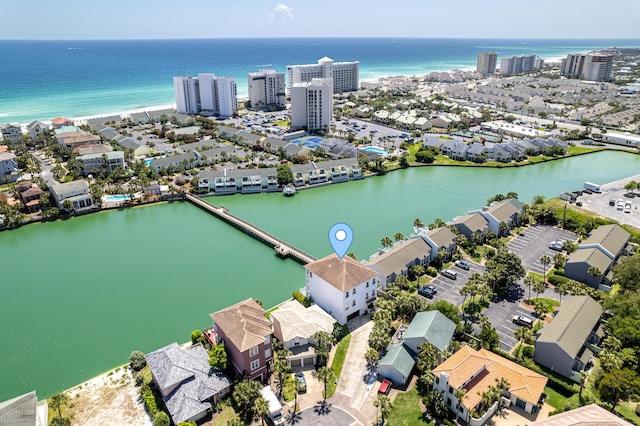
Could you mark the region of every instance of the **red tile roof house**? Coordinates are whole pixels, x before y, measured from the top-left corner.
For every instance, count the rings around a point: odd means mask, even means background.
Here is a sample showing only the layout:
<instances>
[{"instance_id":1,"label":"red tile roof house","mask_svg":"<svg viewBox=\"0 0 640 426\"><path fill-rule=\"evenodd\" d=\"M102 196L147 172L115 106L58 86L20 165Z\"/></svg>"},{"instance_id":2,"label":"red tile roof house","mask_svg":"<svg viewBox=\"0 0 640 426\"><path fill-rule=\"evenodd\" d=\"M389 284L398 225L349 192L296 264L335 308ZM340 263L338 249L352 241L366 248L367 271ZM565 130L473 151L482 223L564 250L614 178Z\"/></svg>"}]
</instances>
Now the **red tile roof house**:
<instances>
[{"instance_id":1,"label":"red tile roof house","mask_svg":"<svg viewBox=\"0 0 640 426\"><path fill-rule=\"evenodd\" d=\"M434 378L434 389L443 392L443 399L451 411L456 412L457 408L460 417L471 426L479 426L485 423L497 407L496 403L479 420L470 416L470 411L477 408L481 402L482 394L490 389L501 378L505 378L509 384L509 389L503 394L503 398L509 398L509 404L513 404L531 414L537 407L547 382L547 378L505 358L484 349L477 351L468 346L464 346L432 371ZM466 393L459 405L455 393L455 389L463 389Z\"/></svg>"},{"instance_id":2,"label":"red tile roof house","mask_svg":"<svg viewBox=\"0 0 640 426\"><path fill-rule=\"evenodd\" d=\"M223 343L235 371L239 374L246 374L250 380L257 379L263 382L268 378L267 364L273 360L272 342L273 334L273 324L265 317L266 312L257 302L250 298L209 315L213 320L213 328L205 330L205 335L212 344Z\"/></svg>"}]
</instances>

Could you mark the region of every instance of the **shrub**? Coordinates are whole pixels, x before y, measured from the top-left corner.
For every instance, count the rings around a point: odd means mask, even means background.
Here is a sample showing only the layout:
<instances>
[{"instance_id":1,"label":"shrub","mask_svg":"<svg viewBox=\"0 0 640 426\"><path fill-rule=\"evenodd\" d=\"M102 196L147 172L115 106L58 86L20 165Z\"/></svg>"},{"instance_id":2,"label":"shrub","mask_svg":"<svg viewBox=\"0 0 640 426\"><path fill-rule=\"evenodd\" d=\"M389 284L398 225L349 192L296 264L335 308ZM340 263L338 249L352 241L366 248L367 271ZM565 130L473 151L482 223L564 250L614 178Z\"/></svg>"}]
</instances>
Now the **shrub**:
<instances>
[{"instance_id":1,"label":"shrub","mask_svg":"<svg viewBox=\"0 0 640 426\"><path fill-rule=\"evenodd\" d=\"M292 293L292 297L298 301L304 306L307 307L311 306L311 299L307 297L306 297L301 293L299 291L295 291Z\"/></svg>"},{"instance_id":2,"label":"shrub","mask_svg":"<svg viewBox=\"0 0 640 426\"><path fill-rule=\"evenodd\" d=\"M162 411L158 411L154 417L154 421L153 422L154 426L169 426L170 424L169 416L164 412Z\"/></svg>"},{"instance_id":3,"label":"shrub","mask_svg":"<svg viewBox=\"0 0 640 426\"><path fill-rule=\"evenodd\" d=\"M532 346L523 346L522 351L523 352L521 352L523 356L529 358L533 358L534 352L534 347Z\"/></svg>"},{"instance_id":4,"label":"shrub","mask_svg":"<svg viewBox=\"0 0 640 426\"><path fill-rule=\"evenodd\" d=\"M547 278L550 284L552 284L556 286L560 284L564 284L572 280L570 280L570 279L560 275L551 275L547 277Z\"/></svg>"},{"instance_id":5,"label":"shrub","mask_svg":"<svg viewBox=\"0 0 640 426\"><path fill-rule=\"evenodd\" d=\"M135 371L139 371L146 366L146 360L143 353L139 351L132 351L130 357L131 368Z\"/></svg>"}]
</instances>

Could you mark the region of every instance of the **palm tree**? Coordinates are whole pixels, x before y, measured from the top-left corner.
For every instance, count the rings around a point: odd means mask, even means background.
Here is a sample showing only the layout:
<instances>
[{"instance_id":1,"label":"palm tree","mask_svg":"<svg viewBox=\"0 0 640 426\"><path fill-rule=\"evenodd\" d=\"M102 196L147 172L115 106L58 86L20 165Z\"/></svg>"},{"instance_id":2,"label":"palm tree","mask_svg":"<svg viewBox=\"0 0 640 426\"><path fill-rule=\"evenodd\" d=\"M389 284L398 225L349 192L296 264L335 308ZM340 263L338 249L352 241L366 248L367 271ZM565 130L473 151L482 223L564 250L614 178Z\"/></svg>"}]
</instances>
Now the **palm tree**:
<instances>
[{"instance_id":1,"label":"palm tree","mask_svg":"<svg viewBox=\"0 0 640 426\"><path fill-rule=\"evenodd\" d=\"M379 394L373 404L378 410L379 408L382 418L383 425L385 417L389 412L393 406L391 400L385 395Z\"/></svg>"},{"instance_id":2,"label":"palm tree","mask_svg":"<svg viewBox=\"0 0 640 426\"><path fill-rule=\"evenodd\" d=\"M588 268L587 273L588 275L592 276L593 280L593 287L596 288L597 288L596 283L596 278L602 274L599 268L593 266Z\"/></svg>"},{"instance_id":3,"label":"palm tree","mask_svg":"<svg viewBox=\"0 0 640 426\"><path fill-rule=\"evenodd\" d=\"M582 392L583 390L589 375L588 371L582 370L580 372L580 384L579 397L580 401L582 398Z\"/></svg>"},{"instance_id":4,"label":"palm tree","mask_svg":"<svg viewBox=\"0 0 640 426\"><path fill-rule=\"evenodd\" d=\"M545 282L536 281L533 286L533 290L536 292L536 296L537 300L539 298L539 294L544 292L546 287L547 286L543 283Z\"/></svg>"},{"instance_id":5,"label":"palm tree","mask_svg":"<svg viewBox=\"0 0 640 426\"><path fill-rule=\"evenodd\" d=\"M460 388L456 388L455 390L454 388L454 395L458 401L457 403L456 410L456 424L458 424L459 415L460 411L460 406L462 405L462 401L465 396L467 392L466 390Z\"/></svg>"},{"instance_id":6,"label":"palm tree","mask_svg":"<svg viewBox=\"0 0 640 426\"><path fill-rule=\"evenodd\" d=\"M527 276L524 280L525 285L527 285L529 289L529 293L528 300L531 300L531 288L534 283L535 285L536 280L531 276Z\"/></svg>"},{"instance_id":7,"label":"palm tree","mask_svg":"<svg viewBox=\"0 0 640 426\"><path fill-rule=\"evenodd\" d=\"M542 263L544 269L543 280L546 284L546 270L547 266L551 263L551 259L548 255L544 254L540 259L541 264Z\"/></svg>"},{"instance_id":8,"label":"palm tree","mask_svg":"<svg viewBox=\"0 0 640 426\"><path fill-rule=\"evenodd\" d=\"M405 239L404 235L401 233L399 232L394 235L394 239L396 242L401 241Z\"/></svg>"},{"instance_id":9,"label":"palm tree","mask_svg":"<svg viewBox=\"0 0 640 426\"><path fill-rule=\"evenodd\" d=\"M66 394L62 393L58 393L58 394L53 395L50 401L49 406L53 409L58 411L58 418L62 419L61 408L68 402L68 398Z\"/></svg>"},{"instance_id":10,"label":"palm tree","mask_svg":"<svg viewBox=\"0 0 640 426\"><path fill-rule=\"evenodd\" d=\"M567 285L566 283L561 283L557 284L554 290L555 292L559 294L559 302L561 303L562 296L568 294L568 290Z\"/></svg>"},{"instance_id":11,"label":"palm tree","mask_svg":"<svg viewBox=\"0 0 640 426\"><path fill-rule=\"evenodd\" d=\"M269 403L262 397L258 397L255 401L252 408L254 415L262 420L261 423L264 426L265 422L264 420L265 416L269 416L270 414Z\"/></svg>"},{"instance_id":12,"label":"palm tree","mask_svg":"<svg viewBox=\"0 0 640 426\"><path fill-rule=\"evenodd\" d=\"M509 226L504 222L500 222L499 227L500 235L503 236L507 236L509 231Z\"/></svg>"},{"instance_id":13,"label":"palm tree","mask_svg":"<svg viewBox=\"0 0 640 426\"><path fill-rule=\"evenodd\" d=\"M561 253L556 253L553 258L554 268L557 269L563 269L565 264L565 256Z\"/></svg>"},{"instance_id":14,"label":"palm tree","mask_svg":"<svg viewBox=\"0 0 640 426\"><path fill-rule=\"evenodd\" d=\"M324 386L323 397L323 403L326 402L327 394L327 383L336 379L335 373L331 368L327 367L321 367L316 373L317 378L322 381Z\"/></svg>"},{"instance_id":15,"label":"palm tree","mask_svg":"<svg viewBox=\"0 0 640 426\"><path fill-rule=\"evenodd\" d=\"M417 228L424 228L424 222L419 218L415 218L417 219L413 221L413 226L415 226Z\"/></svg>"},{"instance_id":16,"label":"palm tree","mask_svg":"<svg viewBox=\"0 0 640 426\"><path fill-rule=\"evenodd\" d=\"M530 330L526 327L520 327L515 330L514 335L519 341L521 343L522 343L528 339Z\"/></svg>"},{"instance_id":17,"label":"palm tree","mask_svg":"<svg viewBox=\"0 0 640 426\"><path fill-rule=\"evenodd\" d=\"M387 236L385 236L385 237L381 239L381 245L385 248L391 247L393 244L393 240L391 240L391 238Z\"/></svg>"}]
</instances>

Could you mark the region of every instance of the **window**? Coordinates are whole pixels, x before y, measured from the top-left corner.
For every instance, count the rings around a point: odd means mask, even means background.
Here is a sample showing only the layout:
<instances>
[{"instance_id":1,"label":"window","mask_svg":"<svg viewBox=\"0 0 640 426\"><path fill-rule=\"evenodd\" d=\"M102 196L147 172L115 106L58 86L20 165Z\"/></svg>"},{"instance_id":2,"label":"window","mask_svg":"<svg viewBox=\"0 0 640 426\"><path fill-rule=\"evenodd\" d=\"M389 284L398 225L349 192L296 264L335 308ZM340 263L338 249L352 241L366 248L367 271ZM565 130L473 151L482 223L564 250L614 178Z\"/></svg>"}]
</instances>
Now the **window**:
<instances>
[{"instance_id":1,"label":"window","mask_svg":"<svg viewBox=\"0 0 640 426\"><path fill-rule=\"evenodd\" d=\"M265 359L267 359L271 357L271 349L269 348L265 350Z\"/></svg>"},{"instance_id":2,"label":"window","mask_svg":"<svg viewBox=\"0 0 640 426\"><path fill-rule=\"evenodd\" d=\"M356 304L356 300L353 300L352 306L356 307L355 306Z\"/></svg>"},{"instance_id":3,"label":"window","mask_svg":"<svg viewBox=\"0 0 640 426\"><path fill-rule=\"evenodd\" d=\"M367 301L369 298L369 293L366 293L365 298Z\"/></svg>"},{"instance_id":4,"label":"window","mask_svg":"<svg viewBox=\"0 0 640 426\"><path fill-rule=\"evenodd\" d=\"M346 292L345 297L348 298L349 296L349 292Z\"/></svg>"},{"instance_id":5,"label":"window","mask_svg":"<svg viewBox=\"0 0 640 426\"><path fill-rule=\"evenodd\" d=\"M369 286L369 282L367 280L366 284L366 288L370 287Z\"/></svg>"},{"instance_id":6,"label":"window","mask_svg":"<svg viewBox=\"0 0 640 426\"><path fill-rule=\"evenodd\" d=\"M439 384L439 376L434 376L435 378L435 384Z\"/></svg>"},{"instance_id":7,"label":"window","mask_svg":"<svg viewBox=\"0 0 640 426\"><path fill-rule=\"evenodd\" d=\"M453 394L453 389L450 385L449 387L449 393L452 394Z\"/></svg>"},{"instance_id":8,"label":"window","mask_svg":"<svg viewBox=\"0 0 640 426\"><path fill-rule=\"evenodd\" d=\"M227 389L222 389L219 393L218 391L218 395L222 396L226 394L227 393Z\"/></svg>"},{"instance_id":9,"label":"window","mask_svg":"<svg viewBox=\"0 0 640 426\"><path fill-rule=\"evenodd\" d=\"M255 347L250 348L249 352L249 356L253 357L254 356L258 355L259 351L258 347L257 346Z\"/></svg>"},{"instance_id":10,"label":"window","mask_svg":"<svg viewBox=\"0 0 640 426\"><path fill-rule=\"evenodd\" d=\"M376 295L376 293L375 288L372 292L372 297Z\"/></svg>"},{"instance_id":11,"label":"window","mask_svg":"<svg viewBox=\"0 0 640 426\"><path fill-rule=\"evenodd\" d=\"M355 295L356 293L356 288L354 288L352 294Z\"/></svg>"},{"instance_id":12,"label":"window","mask_svg":"<svg viewBox=\"0 0 640 426\"><path fill-rule=\"evenodd\" d=\"M270 345L271 343L271 335L267 335L265 338L265 340L264 344L266 345Z\"/></svg>"},{"instance_id":13,"label":"window","mask_svg":"<svg viewBox=\"0 0 640 426\"><path fill-rule=\"evenodd\" d=\"M259 360L255 360L251 362L250 367L251 371L254 371L260 367L260 362Z\"/></svg>"}]
</instances>

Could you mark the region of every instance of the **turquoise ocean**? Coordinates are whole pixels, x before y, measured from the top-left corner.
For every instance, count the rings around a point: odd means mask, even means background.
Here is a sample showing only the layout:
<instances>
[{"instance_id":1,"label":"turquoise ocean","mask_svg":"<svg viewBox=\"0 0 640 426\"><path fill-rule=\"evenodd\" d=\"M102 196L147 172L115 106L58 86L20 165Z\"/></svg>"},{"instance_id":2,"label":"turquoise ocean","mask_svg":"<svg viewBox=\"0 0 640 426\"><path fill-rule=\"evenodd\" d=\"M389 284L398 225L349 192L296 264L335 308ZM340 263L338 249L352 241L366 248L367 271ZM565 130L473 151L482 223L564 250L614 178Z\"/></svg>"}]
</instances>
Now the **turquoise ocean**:
<instances>
[{"instance_id":1,"label":"turquoise ocean","mask_svg":"<svg viewBox=\"0 0 640 426\"><path fill-rule=\"evenodd\" d=\"M146 107L174 105L172 77L178 75L195 75L206 72L237 77L239 97L247 96L247 73L270 67L284 73L287 65L314 63L325 55L336 61L360 61L361 80L374 80L380 77L398 75L421 75L434 71L475 68L478 53L493 50L501 57L522 54L535 54L547 60L560 58L571 52L584 52L599 48L640 46L640 40L526 40L378 38L265 38L257 39L134 40L114 41L0 41L0 123L27 123L33 120L49 120L58 116L83 117L127 111Z\"/></svg>"}]
</instances>

